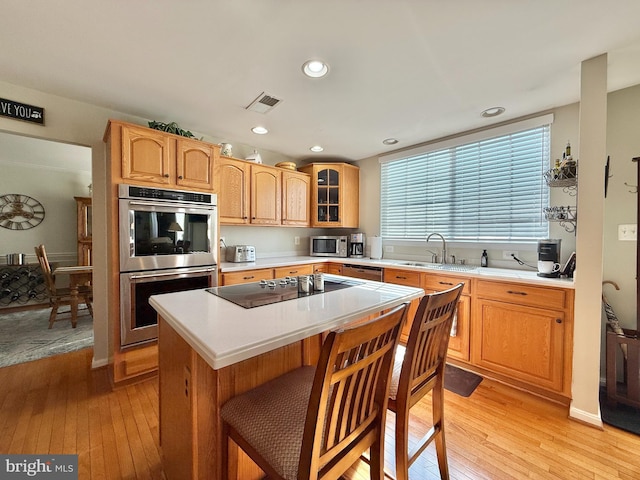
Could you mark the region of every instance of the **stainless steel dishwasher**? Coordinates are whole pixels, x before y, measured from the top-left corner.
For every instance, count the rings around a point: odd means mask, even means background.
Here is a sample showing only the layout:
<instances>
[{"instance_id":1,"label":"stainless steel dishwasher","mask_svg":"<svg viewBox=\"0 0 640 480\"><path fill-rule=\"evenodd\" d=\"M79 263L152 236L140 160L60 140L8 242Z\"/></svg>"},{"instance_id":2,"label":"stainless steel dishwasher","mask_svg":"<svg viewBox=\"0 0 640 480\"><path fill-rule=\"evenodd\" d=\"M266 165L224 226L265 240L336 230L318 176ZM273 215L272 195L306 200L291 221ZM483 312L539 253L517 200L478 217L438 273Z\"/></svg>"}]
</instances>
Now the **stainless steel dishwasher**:
<instances>
[{"instance_id":1,"label":"stainless steel dishwasher","mask_svg":"<svg viewBox=\"0 0 640 480\"><path fill-rule=\"evenodd\" d=\"M383 282L383 268L379 267L362 265L348 264L344 264L342 270L342 274L345 276L369 280Z\"/></svg>"}]
</instances>

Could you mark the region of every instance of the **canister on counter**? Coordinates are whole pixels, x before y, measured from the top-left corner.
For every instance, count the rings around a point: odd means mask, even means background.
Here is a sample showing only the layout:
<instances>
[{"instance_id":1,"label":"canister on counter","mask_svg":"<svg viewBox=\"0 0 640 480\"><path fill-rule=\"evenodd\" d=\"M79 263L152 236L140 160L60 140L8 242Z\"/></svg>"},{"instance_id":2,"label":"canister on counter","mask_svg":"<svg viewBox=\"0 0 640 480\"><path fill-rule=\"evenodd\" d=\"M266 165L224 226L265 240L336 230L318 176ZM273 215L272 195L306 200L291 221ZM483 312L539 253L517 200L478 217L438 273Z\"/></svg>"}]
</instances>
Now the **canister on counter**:
<instances>
[{"instance_id":1,"label":"canister on counter","mask_svg":"<svg viewBox=\"0 0 640 480\"><path fill-rule=\"evenodd\" d=\"M298 278L298 291L299 293L308 295L312 293L313 289L313 275L299 275Z\"/></svg>"},{"instance_id":2,"label":"canister on counter","mask_svg":"<svg viewBox=\"0 0 640 480\"><path fill-rule=\"evenodd\" d=\"M314 281L313 288L314 290L320 292L324 291L324 277L323 273L313 274L313 283Z\"/></svg>"}]
</instances>

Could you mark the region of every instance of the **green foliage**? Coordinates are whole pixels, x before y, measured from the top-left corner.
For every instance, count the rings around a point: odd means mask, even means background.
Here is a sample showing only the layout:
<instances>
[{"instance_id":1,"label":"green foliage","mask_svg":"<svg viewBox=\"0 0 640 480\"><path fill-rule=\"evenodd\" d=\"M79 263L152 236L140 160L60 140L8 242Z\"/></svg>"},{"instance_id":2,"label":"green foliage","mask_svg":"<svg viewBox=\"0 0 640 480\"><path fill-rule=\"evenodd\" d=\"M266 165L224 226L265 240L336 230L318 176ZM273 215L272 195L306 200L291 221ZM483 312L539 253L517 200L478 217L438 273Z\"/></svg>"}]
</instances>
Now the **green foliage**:
<instances>
[{"instance_id":1,"label":"green foliage","mask_svg":"<svg viewBox=\"0 0 640 480\"><path fill-rule=\"evenodd\" d=\"M149 127L158 130L190 138L195 138L195 136L189 131L184 130L179 127L177 123L173 122L168 124L154 121L148 122Z\"/></svg>"}]
</instances>

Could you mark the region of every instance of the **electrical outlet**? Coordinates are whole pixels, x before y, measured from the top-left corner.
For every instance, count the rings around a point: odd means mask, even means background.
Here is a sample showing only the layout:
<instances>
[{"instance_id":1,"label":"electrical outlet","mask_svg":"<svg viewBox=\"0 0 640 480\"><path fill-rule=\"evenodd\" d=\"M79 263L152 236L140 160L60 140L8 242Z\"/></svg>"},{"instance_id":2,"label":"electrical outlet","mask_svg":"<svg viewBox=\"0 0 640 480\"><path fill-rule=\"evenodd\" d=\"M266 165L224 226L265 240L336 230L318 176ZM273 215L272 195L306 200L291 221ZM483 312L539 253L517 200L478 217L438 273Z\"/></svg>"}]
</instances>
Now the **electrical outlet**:
<instances>
[{"instance_id":1,"label":"electrical outlet","mask_svg":"<svg viewBox=\"0 0 640 480\"><path fill-rule=\"evenodd\" d=\"M388 245L384 247L385 252L388 253L393 253L394 251L394 246L390 245Z\"/></svg>"},{"instance_id":2,"label":"electrical outlet","mask_svg":"<svg viewBox=\"0 0 640 480\"><path fill-rule=\"evenodd\" d=\"M505 249L502 253L502 258L506 260L512 260L514 256L517 257L518 255L518 251L506 250Z\"/></svg>"},{"instance_id":3,"label":"electrical outlet","mask_svg":"<svg viewBox=\"0 0 640 480\"><path fill-rule=\"evenodd\" d=\"M300 238L299 236L295 236L294 239L294 244L296 245L300 245Z\"/></svg>"},{"instance_id":4,"label":"electrical outlet","mask_svg":"<svg viewBox=\"0 0 640 480\"><path fill-rule=\"evenodd\" d=\"M637 224L622 224L618 226L618 240L623 241L637 241Z\"/></svg>"}]
</instances>

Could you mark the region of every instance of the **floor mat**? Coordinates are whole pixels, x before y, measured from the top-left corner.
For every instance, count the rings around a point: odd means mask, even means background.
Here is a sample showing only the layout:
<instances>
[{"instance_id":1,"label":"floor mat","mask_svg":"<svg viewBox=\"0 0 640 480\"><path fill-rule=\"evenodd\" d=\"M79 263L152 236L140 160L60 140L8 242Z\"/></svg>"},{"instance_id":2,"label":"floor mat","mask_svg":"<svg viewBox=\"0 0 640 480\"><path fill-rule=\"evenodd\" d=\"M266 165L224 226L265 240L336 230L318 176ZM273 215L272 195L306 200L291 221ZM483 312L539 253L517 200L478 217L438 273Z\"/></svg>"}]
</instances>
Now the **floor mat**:
<instances>
[{"instance_id":1,"label":"floor mat","mask_svg":"<svg viewBox=\"0 0 640 480\"><path fill-rule=\"evenodd\" d=\"M482 382L482 377L474 373L466 371L448 364L445 364L445 371L444 388L463 397L469 397L480 383Z\"/></svg>"},{"instance_id":2,"label":"floor mat","mask_svg":"<svg viewBox=\"0 0 640 480\"><path fill-rule=\"evenodd\" d=\"M640 409L625 405L619 402L618 402L616 407L611 407L607 405L606 390L603 386L600 390L600 405L602 421L605 423L640 436Z\"/></svg>"}]
</instances>

